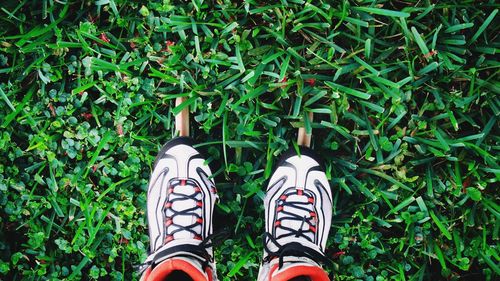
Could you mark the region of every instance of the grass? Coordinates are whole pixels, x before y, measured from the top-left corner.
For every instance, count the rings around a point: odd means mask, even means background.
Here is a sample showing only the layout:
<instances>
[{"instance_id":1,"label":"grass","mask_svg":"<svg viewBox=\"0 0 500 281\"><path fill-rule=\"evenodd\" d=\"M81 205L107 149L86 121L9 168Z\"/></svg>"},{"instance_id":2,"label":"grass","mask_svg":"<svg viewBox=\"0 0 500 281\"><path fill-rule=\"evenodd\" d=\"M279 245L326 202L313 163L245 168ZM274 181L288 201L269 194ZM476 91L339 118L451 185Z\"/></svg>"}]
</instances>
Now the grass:
<instances>
[{"instance_id":1,"label":"grass","mask_svg":"<svg viewBox=\"0 0 500 281\"><path fill-rule=\"evenodd\" d=\"M229 238L216 245L217 270L221 280L255 280L262 252L264 186L280 153L295 144L297 127L304 125L314 132L313 147L324 157L334 196L334 214L327 255L335 263L329 270L340 280L495 280L500 273L499 234L499 119L500 111L498 2L494 1L312 1L294 0L270 1L131 1L117 0L81 1L26 0L2 2L0 26L0 280L99 279L128 280L135 278L133 267L145 259L148 242L145 214L145 193L153 159L162 144L173 137L173 114L187 107L192 113L192 134L209 156L221 199L215 211L215 230L230 230ZM300 121L311 112L315 113L313 123ZM188 99L175 108L174 101L179 95Z\"/></svg>"}]
</instances>

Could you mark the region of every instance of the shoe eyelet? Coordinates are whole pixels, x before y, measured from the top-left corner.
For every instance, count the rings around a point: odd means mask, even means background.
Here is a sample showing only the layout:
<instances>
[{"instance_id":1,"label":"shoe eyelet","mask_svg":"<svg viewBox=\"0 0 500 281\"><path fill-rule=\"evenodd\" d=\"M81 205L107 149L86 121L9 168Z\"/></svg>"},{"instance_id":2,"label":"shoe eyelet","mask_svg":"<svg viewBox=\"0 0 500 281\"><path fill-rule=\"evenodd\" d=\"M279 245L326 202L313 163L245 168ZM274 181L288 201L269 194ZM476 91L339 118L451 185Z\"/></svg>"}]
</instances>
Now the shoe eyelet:
<instances>
[{"instance_id":1,"label":"shoe eyelet","mask_svg":"<svg viewBox=\"0 0 500 281\"><path fill-rule=\"evenodd\" d=\"M167 243L173 240L174 240L174 239L173 235L170 235L166 236L166 237L164 241L164 243Z\"/></svg>"}]
</instances>

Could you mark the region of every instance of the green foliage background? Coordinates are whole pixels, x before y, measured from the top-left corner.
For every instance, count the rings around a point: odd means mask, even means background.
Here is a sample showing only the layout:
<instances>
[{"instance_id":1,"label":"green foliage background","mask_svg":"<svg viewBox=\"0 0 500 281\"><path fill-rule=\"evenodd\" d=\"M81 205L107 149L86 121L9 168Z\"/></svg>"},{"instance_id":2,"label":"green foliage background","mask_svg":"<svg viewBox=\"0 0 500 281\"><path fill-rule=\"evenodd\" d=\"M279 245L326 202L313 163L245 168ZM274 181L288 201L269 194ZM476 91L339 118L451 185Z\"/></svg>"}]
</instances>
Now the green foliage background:
<instances>
[{"instance_id":1,"label":"green foliage background","mask_svg":"<svg viewBox=\"0 0 500 281\"><path fill-rule=\"evenodd\" d=\"M148 242L145 214L145 193L153 159L162 144L173 137L173 115L187 106L192 113L192 135L208 153L221 199L215 217L216 230L230 229L230 237L216 246L217 269L221 280L255 280L262 250L264 184L281 152L295 145L296 128L303 125L314 132L313 147L325 158L334 196L334 215L327 255L335 262L331 270L338 280L471 280L494 279L500 274L498 244L499 116L498 1L315 1L293 0L271 1L135 1L113 0L83 1L25 0L2 2L0 25L0 280L99 279L130 280L136 277L132 267L145 259ZM175 108L174 98L185 95L188 101ZM316 114L313 122L300 123L310 111Z\"/></svg>"}]
</instances>

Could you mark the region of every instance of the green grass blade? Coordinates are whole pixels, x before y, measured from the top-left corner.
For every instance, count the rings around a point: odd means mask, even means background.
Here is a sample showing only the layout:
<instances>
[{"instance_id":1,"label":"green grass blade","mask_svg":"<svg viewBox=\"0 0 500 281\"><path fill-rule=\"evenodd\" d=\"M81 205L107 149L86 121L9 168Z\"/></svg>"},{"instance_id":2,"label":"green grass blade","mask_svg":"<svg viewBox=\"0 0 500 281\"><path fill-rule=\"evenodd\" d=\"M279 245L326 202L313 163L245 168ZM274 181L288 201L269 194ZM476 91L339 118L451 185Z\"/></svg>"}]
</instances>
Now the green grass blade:
<instances>
[{"instance_id":1,"label":"green grass blade","mask_svg":"<svg viewBox=\"0 0 500 281\"><path fill-rule=\"evenodd\" d=\"M386 16L393 17L401 17L405 18L410 16L410 14L409 13L396 11L385 9L376 8L366 7L353 7L354 10L360 11L368 13Z\"/></svg>"},{"instance_id":2,"label":"green grass blade","mask_svg":"<svg viewBox=\"0 0 500 281\"><path fill-rule=\"evenodd\" d=\"M432 219L437 226L441 232L448 240L452 240L452 237L446 226L444 225L434 213L431 209L429 212L429 213Z\"/></svg>"}]
</instances>

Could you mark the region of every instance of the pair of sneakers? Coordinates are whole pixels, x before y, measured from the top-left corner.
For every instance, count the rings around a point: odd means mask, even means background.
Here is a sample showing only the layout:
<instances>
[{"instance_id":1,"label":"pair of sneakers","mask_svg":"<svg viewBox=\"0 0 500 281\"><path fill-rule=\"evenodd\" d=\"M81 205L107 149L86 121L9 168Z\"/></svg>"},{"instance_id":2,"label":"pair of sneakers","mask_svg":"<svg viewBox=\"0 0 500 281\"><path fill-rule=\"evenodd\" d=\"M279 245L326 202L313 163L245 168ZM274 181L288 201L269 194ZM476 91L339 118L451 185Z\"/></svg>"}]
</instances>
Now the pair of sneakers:
<instances>
[{"instance_id":1,"label":"pair of sneakers","mask_svg":"<svg viewBox=\"0 0 500 281\"><path fill-rule=\"evenodd\" d=\"M218 198L216 188L211 175L211 171L202 155L193 146L193 140L186 137L178 137L165 144L156 158L148 189L147 200L147 209L150 243L150 254L140 269L141 280L146 281L174 280L215 281L217 277L212 245L212 222L214 206ZM327 273L319 265L326 260L324 253L331 222L332 198L330 186L318 160L308 148L302 148L300 157L292 149L284 154L278 164L269 182L264 202L265 216L264 254L258 276L259 281L282 281L301 280L320 281L329 280Z\"/></svg>"}]
</instances>

